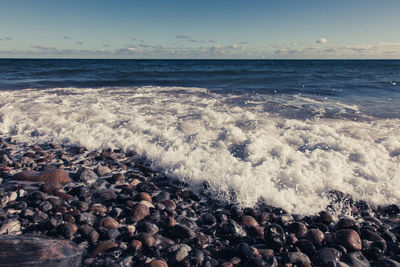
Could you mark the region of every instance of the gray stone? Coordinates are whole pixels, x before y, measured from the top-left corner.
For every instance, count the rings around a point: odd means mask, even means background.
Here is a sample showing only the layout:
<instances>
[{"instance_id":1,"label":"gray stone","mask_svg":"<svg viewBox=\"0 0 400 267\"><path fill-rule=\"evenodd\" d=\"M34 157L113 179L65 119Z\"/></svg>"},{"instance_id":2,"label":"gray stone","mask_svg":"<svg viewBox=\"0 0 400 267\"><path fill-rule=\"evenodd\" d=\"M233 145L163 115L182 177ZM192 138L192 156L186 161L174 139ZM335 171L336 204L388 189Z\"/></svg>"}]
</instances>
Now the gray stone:
<instances>
[{"instance_id":1,"label":"gray stone","mask_svg":"<svg viewBox=\"0 0 400 267\"><path fill-rule=\"evenodd\" d=\"M12 219L8 219L6 220L5 220L0 228L0 234L16 235L20 235L21 233L21 225L19 221L17 220Z\"/></svg>"},{"instance_id":2,"label":"gray stone","mask_svg":"<svg viewBox=\"0 0 400 267\"><path fill-rule=\"evenodd\" d=\"M356 251L352 252L345 254L341 257L341 261L342 261L353 267L370 267L370 263L360 251Z\"/></svg>"},{"instance_id":3,"label":"gray stone","mask_svg":"<svg viewBox=\"0 0 400 267\"><path fill-rule=\"evenodd\" d=\"M338 262L342 254L341 252L333 248L329 247L325 247L323 248L317 252L317 256L319 260L323 265L327 265L331 262Z\"/></svg>"},{"instance_id":4,"label":"gray stone","mask_svg":"<svg viewBox=\"0 0 400 267\"><path fill-rule=\"evenodd\" d=\"M94 172L93 171L86 168L83 168L79 170L76 176L76 180L80 182L84 182L84 183L89 185L93 183L98 179L98 175Z\"/></svg>"}]
</instances>

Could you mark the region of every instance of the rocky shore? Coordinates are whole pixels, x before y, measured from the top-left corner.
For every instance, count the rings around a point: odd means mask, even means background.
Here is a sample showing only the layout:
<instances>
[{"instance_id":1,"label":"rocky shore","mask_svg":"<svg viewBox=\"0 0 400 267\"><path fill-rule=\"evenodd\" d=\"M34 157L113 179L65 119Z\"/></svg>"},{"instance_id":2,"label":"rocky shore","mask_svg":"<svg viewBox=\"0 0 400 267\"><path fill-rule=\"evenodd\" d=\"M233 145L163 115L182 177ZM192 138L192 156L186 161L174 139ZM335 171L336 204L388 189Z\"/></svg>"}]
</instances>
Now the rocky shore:
<instances>
[{"instance_id":1,"label":"rocky shore","mask_svg":"<svg viewBox=\"0 0 400 267\"><path fill-rule=\"evenodd\" d=\"M57 144L21 144L10 138L2 138L0 142L0 236L30 236L50 238L56 240L71 240L82 253L82 266L248 266L400 266L400 208L396 205L373 207L364 201L354 201L351 196L335 191L329 193L332 199L332 207L338 204L346 206L351 216L334 215L330 207L318 213L307 216L288 214L282 209L262 204L256 207L240 208L234 205L217 201L206 193L194 192L184 183L167 177L162 173L153 171L146 160L133 152L111 151L90 151L81 147L67 147ZM0 254L3 264L9 255Z\"/></svg>"}]
</instances>

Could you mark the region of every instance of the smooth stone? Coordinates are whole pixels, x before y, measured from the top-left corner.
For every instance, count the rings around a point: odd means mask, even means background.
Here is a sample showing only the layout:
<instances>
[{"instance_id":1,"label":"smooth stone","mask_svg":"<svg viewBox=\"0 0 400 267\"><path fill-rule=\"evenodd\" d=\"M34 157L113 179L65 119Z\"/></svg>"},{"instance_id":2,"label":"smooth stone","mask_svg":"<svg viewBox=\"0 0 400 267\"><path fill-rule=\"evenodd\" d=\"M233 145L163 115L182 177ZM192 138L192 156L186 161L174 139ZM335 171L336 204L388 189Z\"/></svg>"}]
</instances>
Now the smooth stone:
<instances>
[{"instance_id":1,"label":"smooth stone","mask_svg":"<svg viewBox=\"0 0 400 267\"><path fill-rule=\"evenodd\" d=\"M286 241L285 233L284 232L281 226L277 224L270 224L264 228L264 239L269 246L275 250L279 250L285 245Z\"/></svg>"},{"instance_id":2,"label":"smooth stone","mask_svg":"<svg viewBox=\"0 0 400 267\"><path fill-rule=\"evenodd\" d=\"M341 252L333 248L329 247L325 247L323 248L317 252L317 257L320 262L324 265L328 265L329 263L334 262L335 263L339 261L342 254Z\"/></svg>"},{"instance_id":3,"label":"smooth stone","mask_svg":"<svg viewBox=\"0 0 400 267\"><path fill-rule=\"evenodd\" d=\"M182 240L189 239L189 240L194 238L196 235L193 230L188 227L184 225L179 224L175 224L177 225L174 225L168 233L168 234L174 238Z\"/></svg>"},{"instance_id":4,"label":"smooth stone","mask_svg":"<svg viewBox=\"0 0 400 267\"><path fill-rule=\"evenodd\" d=\"M12 176L12 180L26 181L37 182L54 183L58 183L63 184L72 182L72 180L69 175L69 172L65 170L57 170L41 172L38 172L30 170L26 170L18 173Z\"/></svg>"},{"instance_id":5,"label":"smooth stone","mask_svg":"<svg viewBox=\"0 0 400 267\"><path fill-rule=\"evenodd\" d=\"M108 240L109 239L115 241L121 234L117 228L113 228L115 229L110 229L107 233Z\"/></svg>"},{"instance_id":6,"label":"smooth stone","mask_svg":"<svg viewBox=\"0 0 400 267\"><path fill-rule=\"evenodd\" d=\"M58 232L65 237L69 239L72 239L74 235L78 230L78 226L72 223L64 223L58 227Z\"/></svg>"},{"instance_id":7,"label":"smooth stone","mask_svg":"<svg viewBox=\"0 0 400 267\"><path fill-rule=\"evenodd\" d=\"M242 226L248 227L253 226L259 226L258 222L251 216L243 215L245 216L240 217L239 222Z\"/></svg>"},{"instance_id":8,"label":"smooth stone","mask_svg":"<svg viewBox=\"0 0 400 267\"><path fill-rule=\"evenodd\" d=\"M285 256L286 261L289 263L296 264L297 266L301 266L306 267L311 266L311 262L309 258L306 254L299 252L288 252Z\"/></svg>"},{"instance_id":9,"label":"smooth stone","mask_svg":"<svg viewBox=\"0 0 400 267\"><path fill-rule=\"evenodd\" d=\"M308 231L306 225L300 222L294 222L288 225L288 231L295 234L297 238L305 238L307 231Z\"/></svg>"},{"instance_id":10,"label":"smooth stone","mask_svg":"<svg viewBox=\"0 0 400 267\"><path fill-rule=\"evenodd\" d=\"M307 231L306 235L306 239L310 240L313 244L317 246L321 244L325 238L325 236L323 232L318 229L311 229Z\"/></svg>"},{"instance_id":11,"label":"smooth stone","mask_svg":"<svg viewBox=\"0 0 400 267\"><path fill-rule=\"evenodd\" d=\"M46 212L50 211L53 207L50 203L49 201L42 201L44 202L40 203L38 207L44 212Z\"/></svg>"},{"instance_id":12,"label":"smooth stone","mask_svg":"<svg viewBox=\"0 0 400 267\"><path fill-rule=\"evenodd\" d=\"M109 167L105 166L98 166L95 171L96 174L100 177L108 175L110 172L111 174L111 169Z\"/></svg>"},{"instance_id":13,"label":"smooth stone","mask_svg":"<svg viewBox=\"0 0 400 267\"><path fill-rule=\"evenodd\" d=\"M102 254L108 250L114 248L118 247L118 244L110 240L106 240L99 243L96 247L93 253L93 256L101 255Z\"/></svg>"},{"instance_id":14,"label":"smooth stone","mask_svg":"<svg viewBox=\"0 0 400 267\"><path fill-rule=\"evenodd\" d=\"M335 238L338 243L346 247L347 249L352 250L361 250L362 248L362 244L361 239L357 232L351 229L344 229L337 231L335 234Z\"/></svg>"},{"instance_id":15,"label":"smooth stone","mask_svg":"<svg viewBox=\"0 0 400 267\"><path fill-rule=\"evenodd\" d=\"M138 192L140 193L136 195L136 199L139 201L144 200L149 202L152 203L152 199L150 195L148 193L144 192Z\"/></svg>"},{"instance_id":16,"label":"smooth stone","mask_svg":"<svg viewBox=\"0 0 400 267\"><path fill-rule=\"evenodd\" d=\"M247 234L243 228L237 222L233 220L228 220L224 225L223 223L222 229L223 233L229 237L243 237L247 236Z\"/></svg>"},{"instance_id":17,"label":"smooth stone","mask_svg":"<svg viewBox=\"0 0 400 267\"><path fill-rule=\"evenodd\" d=\"M360 227L359 226L359 225L354 219L346 217L342 218L341 218L336 225L336 227L338 230L343 229L352 229L358 232Z\"/></svg>"},{"instance_id":18,"label":"smooth stone","mask_svg":"<svg viewBox=\"0 0 400 267\"><path fill-rule=\"evenodd\" d=\"M148 267L168 267L168 264L163 260L153 260L155 261L150 261L152 262L148 263Z\"/></svg>"},{"instance_id":19,"label":"smooth stone","mask_svg":"<svg viewBox=\"0 0 400 267\"><path fill-rule=\"evenodd\" d=\"M170 199L170 193L166 191L161 191L158 195L154 197L154 201L158 202L162 202L167 200Z\"/></svg>"},{"instance_id":20,"label":"smooth stone","mask_svg":"<svg viewBox=\"0 0 400 267\"><path fill-rule=\"evenodd\" d=\"M293 245L296 247L300 249L300 251L310 256L314 255L316 251L316 249L313 243L310 241L306 239L300 239Z\"/></svg>"},{"instance_id":21,"label":"smooth stone","mask_svg":"<svg viewBox=\"0 0 400 267\"><path fill-rule=\"evenodd\" d=\"M94 172L93 171L86 168L81 168L77 173L75 177L76 180L80 182L82 182L89 185L94 183L98 178L98 175Z\"/></svg>"},{"instance_id":22,"label":"smooth stone","mask_svg":"<svg viewBox=\"0 0 400 267\"><path fill-rule=\"evenodd\" d=\"M77 221L81 224L83 224L94 225L94 224L96 220L96 216L94 214L87 212L83 212L79 214L78 217Z\"/></svg>"},{"instance_id":23,"label":"smooth stone","mask_svg":"<svg viewBox=\"0 0 400 267\"><path fill-rule=\"evenodd\" d=\"M210 213L206 213L201 216L201 221L203 225L205 225L212 226L216 224L217 220L215 216L214 216Z\"/></svg>"},{"instance_id":24,"label":"smooth stone","mask_svg":"<svg viewBox=\"0 0 400 267\"><path fill-rule=\"evenodd\" d=\"M146 205L139 203L134 208L132 212L132 219L136 222L143 220L146 217L150 214L150 210L149 209Z\"/></svg>"},{"instance_id":25,"label":"smooth stone","mask_svg":"<svg viewBox=\"0 0 400 267\"><path fill-rule=\"evenodd\" d=\"M106 217L104 218L103 218L98 221L98 225L99 227L103 227L110 230L111 229L119 228L120 226L120 225L116 220L111 217Z\"/></svg>"},{"instance_id":26,"label":"smooth stone","mask_svg":"<svg viewBox=\"0 0 400 267\"><path fill-rule=\"evenodd\" d=\"M142 244L148 247L152 247L156 245L157 241L151 234L144 232L143 232L138 235L138 239L142 242Z\"/></svg>"},{"instance_id":27,"label":"smooth stone","mask_svg":"<svg viewBox=\"0 0 400 267\"><path fill-rule=\"evenodd\" d=\"M19 221L14 219L6 219L2 224L0 228L0 234L16 235L20 235L21 233L21 225Z\"/></svg>"},{"instance_id":28,"label":"smooth stone","mask_svg":"<svg viewBox=\"0 0 400 267\"><path fill-rule=\"evenodd\" d=\"M45 192L46 193L51 193L58 190L62 189L62 184L60 183L52 182L48 182L50 183L45 183L42 185L41 186L41 191Z\"/></svg>"},{"instance_id":29,"label":"smooth stone","mask_svg":"<svg viewBox=\"0 0 400 267\"><path fill-rule=\"evenodd\" d=\"M142 232L146 232L152 234L152 235L156 234L159 230L159 228L155 224L147 222L139 222L137 226L138 231Z\"/></svg>"},{"instance_id":30,"label":"smooth stone","mask_svg":"<svg viewBox=\"0 0 400 267\"><path fill-rule=\"evenodd\" d=\"M134 239L134 241L133 239L130 243L130 247L135 251L137 251L141 249L142 247L142 242L139 240Z\"/></svg>"},{"instance_id":31,"label":"smooth stone","mask_svg":"<svg viewBox=\"0 0 400 267\"><path fill-rule=\"evenodd\" d=\"M370 265L369 261L367 260L363 254L359 251L355 251L353 252L352 252L345 254L341 257L341 261L342 261L353 267L369 267Z\"/></svg>"},{"instance_id":32,"label":"smooth stone","mask_svg":"<svg viewBox=\"0 0 400 267\"><path fill-rule=\"evenodd\" d=\"M176 251L174 255L174 260L177 262L179 262L186 258L189 254L188 255L188 251L186 247L182 246L180 247L176 250Z\"/></svg>"},{"instance_id":33,"label":"smooth stone","mask_svg":"<svg viewBox=\"0 0 400 267\"><path fill-rule=\"evenodd\" d=\"M176 209L176 204L173 200L169 199L167 200L166 200L162 202L161 203L165 206L167 210L171 211Z\"/></svg>"},{"instance_id":34,"label":"smooth stone","mask_svg":"<svg viewBox=\"0 0 400 267\"><path fill-rule=\"evenodd\" d=\"M334 221L333 218L333 217L329 211L321 211L320 213L319 211L318 217L317 215L316 221L322 223L326 225L328 225Z\"/></svg>"},{"instance_id":35,"label":"smooth stone","mask_svg":"<svg viewBox=\"0 0 400 267\"><path fill-rule=\"evenodd\" d=\"M375 266L378 267L400 267L400 263L394 260L382 257L383 258L381 258L377 261Z\"/></svg>"},{"instance_id":36,"label":"smooth stone","mask_svg":"<svg viewBox=\"0 0 400 267\"><path fill-rule=\"evenodd\" d=\"M361 232L361 236L359 236L363 239L365 239L371 241L378 241L385 240L377 234L367 229L362 229Z\"/></svg>"},{"instance_id":37,"label":"smooth stone","mask_svg":"<svg viewBox=\"0 0 400 267\"><path fill-rule=\"evenodd\" d=\"M151 208L155 208L155 206L151 203L145 200L141 200L139 203L144 205L148 207L150 209Z\"/></svg>"},{"instance_id":38,"label":"smooth stone","mask_svg":"<svg viewBox=\"0 0 400 267\"><path fill-rule=\"evenodd\" d=\"M48 215L40 210L38 210L33 217L32 220L35 223L39 223L47 219L48 219Z\"/></svg>"}]
</instances>

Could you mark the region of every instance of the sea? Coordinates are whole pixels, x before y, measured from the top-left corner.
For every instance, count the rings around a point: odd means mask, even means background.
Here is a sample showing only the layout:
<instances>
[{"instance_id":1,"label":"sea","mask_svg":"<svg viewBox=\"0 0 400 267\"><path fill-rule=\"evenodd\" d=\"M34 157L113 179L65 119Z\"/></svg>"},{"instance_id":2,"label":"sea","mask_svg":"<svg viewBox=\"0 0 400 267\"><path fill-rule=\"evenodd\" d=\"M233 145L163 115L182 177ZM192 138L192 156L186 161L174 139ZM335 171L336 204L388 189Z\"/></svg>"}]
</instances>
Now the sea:
<instances>
[{"instance_id":1,"label":"sea","mask_svg":"<svg viewBox=\"0 0 400 267\"><path fill-rule=\"evenodd\" d=\"M188 183L195 190L206 190L216 199L245 207L265 203L296 214L312 214L326 208L332 201L330 191L339 191L352 196L354 200L365 200L371 205L400 204L400 60L172 60L30 59L0 59L0 136L14 138L18 141L32 143L55 142L97 150L110 149L134 151L147 160L151 168ZM340 202L336 208L341 209Z\"/></svg>"}]
</instances>

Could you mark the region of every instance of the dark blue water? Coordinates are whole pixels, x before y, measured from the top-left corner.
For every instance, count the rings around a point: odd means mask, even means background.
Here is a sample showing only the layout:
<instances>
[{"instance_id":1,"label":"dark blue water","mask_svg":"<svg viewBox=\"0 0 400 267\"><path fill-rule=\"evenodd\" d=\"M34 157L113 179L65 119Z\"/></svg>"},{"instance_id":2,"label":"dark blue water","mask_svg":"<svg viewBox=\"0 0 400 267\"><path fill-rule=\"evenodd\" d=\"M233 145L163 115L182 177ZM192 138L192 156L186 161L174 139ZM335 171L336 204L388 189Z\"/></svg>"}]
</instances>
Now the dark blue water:
<instances>
[{"instance_id":1,"label":"dark blue water","mask_svg":"<svg viewBox=\"0 0 400 267\"><path fill-rule=\"evenodd\" d=\"M60 87L96 88L100 87L157 86L175 86L208 88L212 91L219 93L286 95L301 95L321 99L328 98L348 104L355 104L363 106L372 115L395 117L400 117L400 60L394 60L98 60L44 59L0 59L0 90L10 90L29 88L37 88L42 89Z\"/></svg>"}]
</instances>

